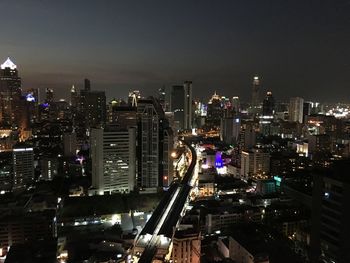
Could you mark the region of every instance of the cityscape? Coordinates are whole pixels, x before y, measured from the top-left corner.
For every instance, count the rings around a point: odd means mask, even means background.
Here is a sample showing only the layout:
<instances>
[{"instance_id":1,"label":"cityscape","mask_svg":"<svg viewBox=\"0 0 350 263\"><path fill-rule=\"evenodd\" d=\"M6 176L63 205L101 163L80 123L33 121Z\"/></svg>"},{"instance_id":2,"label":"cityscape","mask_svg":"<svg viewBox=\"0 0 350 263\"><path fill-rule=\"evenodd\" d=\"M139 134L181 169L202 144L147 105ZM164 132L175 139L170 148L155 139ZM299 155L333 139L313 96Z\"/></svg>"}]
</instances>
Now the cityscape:
<instances>
[{"instance_id":1,"label":"cityscape","mask_svg":"<svg viewBox=\"0 0 350 263\"><path fill-rule=\"evenodd\" d=\"M110 47L106 44L96 44L93 39L87 45L95 45L90 57L80 58L78 39L84 39L87 25L71 24L79 29L70 46L62 43L61 51L48 55L42 46L42 54L31 53L34 46L9 45L11 36L20 29L27 37L26 29L9 25L2 35L6 38L0 48L0 263L103 263L130 262L207 263L350 263L350 104L347 79L348 67L336 54L337 45L332 42L339 37L349 44L349 35L342 30L350 21L345 17L350 6L347 1L295 5L288 0L285 6L270 2L263 8L259 18L267 17L268 12L273 12L272 20L288 21L287 33L293 38L293 26L299 29L299 21L308 21L308 14L315 19L299 30L309 29L315 39L329 38L330 53L324 52L321 60L304 72L309 58L295 46L288 44L289 56L300 58L296 64L291 59L286 62L278 53L271 55L271 64L276 67L271 72L268 64L240 62L242 67L229 74L223 74L230 66L217 73L215 67L223 67L227 50L207 49L206 45L187 49L179 43L188 41L189 48L198 41L190 38L179 40L189 32L210 43L230 41L225 37L233 27L228 21L234 15L239 16L234 9L245 10L262 5L240 1L204 2L171 4L174 9L189 7L189 11L198 10L198 14L181 14L175 19L160 21L164 14L154 19L153 12L166 9L161 3L151 11L141 4L134 13L123 14L124 9L135 8L134 4L87 1L85 7L92 27L88 34L92 38L100 37L95 30L117 30L105 39L114 42L114 34L122 36L126 31L158 22L148 33L158 40L170 27L177 36L174 53L168 52L169 60L174 59L174 67L168 67L161 58L169 48L154 43L154 61L117 64L136 68L110 74L114 66L113 50L121 50L120 57L128 56L132 45ZM68 25L59 20L69 21L76 5L33 2L21 5L8 2L0 5L9 10L17 10L34 36L50 42L61 36L68 42ZM178 53L208 55L208 69L217 56L223 56L211 70L203 70L200 59L186 63L175 59ZM101 47L101 55L107 62L97 68L106 74L80 73L100 61L94 61L95 53ZM277 42L287 36L280 34L279 25L261 23L261 32L274 34ZM55 72L61 60L67 61L65 50L78 54L66 62L82 67L76 71L65 66ZM213 14L213 28L200 28L195 21L203 19L203 14ZM302 34L298 40L315 50L326 47ZM109 21L116 16L125 27L102 27L98 19ZM134 44L147 47L153 43L146 35L137 37L141 43L132 38ZM51 60L56 57L57 61L49 61L39 69L28 66L41 63L46 56ZM55 16L65 6L73 8L59 19ZM42 24L38 17L44 14L53 18ZM140 10L146 13L137 21L130 22ZM304 74L293 74L290 67L300 68ZM154 65L165 68L153 75ZM46 31L53 24L58 35ZM217 32L215 41L205 32ZM300 18L291 14L296 7L300 12ZM188 22L188 28L181 28L182 18ZM246 25L234 25L240 28L236 33L246 30ZM255 43L248 48L259 50L259 44ZM280 72L290 72L290 76L281 77ZM151 56L142 47L138 52ZM78 19L86 19L85 14L77 14ZM32 27L39 20L41 29ZM269 45L269 40L263 40L261 46ZM317 20L322 13L327 20ZM322 30L334 33L324 35Z\"/></svg>"}]
</instances>

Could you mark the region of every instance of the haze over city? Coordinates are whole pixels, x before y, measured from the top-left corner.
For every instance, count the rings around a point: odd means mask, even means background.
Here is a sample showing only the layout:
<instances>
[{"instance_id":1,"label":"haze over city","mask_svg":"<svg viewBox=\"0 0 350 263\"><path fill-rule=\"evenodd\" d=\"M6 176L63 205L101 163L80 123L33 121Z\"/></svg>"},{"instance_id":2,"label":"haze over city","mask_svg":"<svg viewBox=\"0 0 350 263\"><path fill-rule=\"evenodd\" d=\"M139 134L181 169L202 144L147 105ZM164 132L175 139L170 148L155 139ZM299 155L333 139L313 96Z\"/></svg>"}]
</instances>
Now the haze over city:
<instances>
[{"instance_id":1,"label":"haze over city","mask_svg":"<svg viewBox=\"0 0 350 263\"><path fill-rule=\"evenodd\" d=\"M104 1L102 5L99 1L5 1L1 2L2 21L0 51L0 56L4 58L10 56L21 70L24 88L55 88L58 96L66 97L72 83L81 87L83 78L87 77L91 79L95 89L106 91L108 97L126 97L128 89L138 89L149 95L164 85L168 87L175 83L181 83L186 80L192 80L194 84L194 96L201 98L209 98L215 90L228 96L240 95L244 101L249 99L251 79L255 74L261 77L263 89L273 91L278 100L287 100L291 96L302 96L328 102L347 101L349 62L350 53L349 16L350 6L348 1L280 1L276 0L266 1L253 0L249 1L178 1L174 2L162 1L141 2L137 1ZM330 88L333 94L331 99L327 93Z\"/></svg>"}]
</instances>

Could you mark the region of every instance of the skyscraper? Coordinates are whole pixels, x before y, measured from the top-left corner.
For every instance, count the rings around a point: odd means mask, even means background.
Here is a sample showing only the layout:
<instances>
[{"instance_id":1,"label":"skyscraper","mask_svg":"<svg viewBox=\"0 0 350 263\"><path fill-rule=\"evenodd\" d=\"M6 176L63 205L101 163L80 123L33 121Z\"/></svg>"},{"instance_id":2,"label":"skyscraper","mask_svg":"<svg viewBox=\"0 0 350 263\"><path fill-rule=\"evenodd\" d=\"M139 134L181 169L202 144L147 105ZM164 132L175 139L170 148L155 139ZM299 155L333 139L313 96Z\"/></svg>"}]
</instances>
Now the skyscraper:
<instances>
[{"instance_id":1,"label":"skyscraper","mask_svg":"<svg viewBox=\"0 0 350 263\"><path fill-rule=\"evenodd\" d=\"M180 130L184 129L184 118L185 120L184 111L185 103L184 99L185 95L184 87L179 85L174 85L176 86L172 86L171 97L171 111L174 112L174 120L176 129Z\"/></svg>"},{"instance_id":2,"label":"skyscraper","mask_svg":"<svg viewBox=\"0 0 350 263\"><path fill-rule=\"evenodd\" d=\"M234 96L232 99L232 108L233 112L235 115L239 114L240 110L240 101L238 96Z\"/></svg>"},{"instance_id":3,"label":"skyscraper","mask_svg":"<svg viewBox=\"0 0 350 263\"><path fill-rule=\"evenodd\" d=\"M191 130L192 128L193 117L192 106L192 81L185 81L183 87L184 85L184 129L187 130Z\"/></svg>"},{"instance_id":4,"label":"skyscraper","mask_svg":"<svg viewBox=\"0 0 350 263\"><path fill-rule=\"evenodd\" d=\"M84 90L89 92L90 90L91 92L91 83L89 79L84 79Z\"/></svg>"},{"instance_id":5,"label":"skyscraper","mask_svg":"<svg viewBox=\"0 0 350 263\"><path fill-rule=\"evenodd\" d=\"M274 113L275 101L271 91L268 91L264 100L263 101L262 115L265 116L273 116Z\"/></svg>"},{"instance_id":6,"label":"skyscraper","mask_svg":"<svg viewBox=\"0 0 350 263\"><path fill-rule=\"evenodd\" d=\"M70 93L71 97L70 98L70 104L75 110L78 107L79 103L79 96L77 90L74 85L72 85Z\"/></svg>"},{"instance_id":7,"label":"skyscraper","mask_svg":"<svg viewBox=\"0 0 350 263\"><path fill-rule=\"evenodd\" d=\"M21 79L18 75L17 66L8 58L0 67L0 122L2 125L15 127L18 122L17 120L20 116L18 111L21 101Z\"/></svg>"},{"instance_id":8,"label":"skyscraper","mask_svg":"<svg viewBox=\"0 0 350 263\"><path fill-rule=\"evenodd\" d=\"M294 98L290 98L289 109L289 120L295 122L302 123L303 121L303 106L304 102L303 98L297 97L292 97Z\"/></svg>"},{"instance_id":9,"label":"skyscraper","mask_svg":"<svg viewBox=\"0 0 350 263\"><path fill-rule=\"evenodd\" d=\"M91 148L92 170L92 187L91 192L95 194L109 194L118 192L121 193L128 193L134 190L136 174L136 128L121 129L123 130L106 127L105 129L99 128L100 129L93 128L91 131L90 142Z\"/></svg>"},{"instance_id":10,"label":"skyscraper","mask_svg":"<svg viewBox=\"0 0 350 263\"><path fill-rule=\"evenodd\" d=\"M45 102L50 104L51 103L54 101L54 93L53 89L49 88L46 88L45 93L46 91L46 97Z\"/></svg>"},{"instance_id":11,"label":"skyscraper","mask_svg":"<svg viewBox=\"0 0 350 263\"><path fill-rule=\"evenodd\" d=\"M33 148L26 145L20 145L14 146L13 151L13 190L22 190L29 186L32 182L34 178L34 155Z\"/></svg>"},{"instance_id":12,"label":"skyscraper","mask_svg":"<svg viewBox=\"0 0 350 263\"><path fill-rule=\"evenodd\" d=\"M254 113L256 113L258 106L259 108L260 100L260 81L258 76L256 76L253 78L252 91L252 100L251 105Z\"/></svg>"},{"instance_id":13,"label":"skyscraper","mask_svg":"<svg viewBox=\"0 0 350 263\"><path fill-rule=\"evenodd\" d=\"M80 106L79 104L80 118L83 120L85 127L89 128L90 127L95 127L99 128L104 126L106 121L106 97L104 91L91 91L90 82L89 80L85 79L85 86L84 90L80 90Z\"/></svg>"},{"instance_id":14,"label":"skyscraper","mask_svg":"<svg viewBox=\"0 0 350 263\"><path fill-rule=\"evenodd\" d=\"M139 164L138 175L138 183L139 187L143 188L150 191L156 191L159 184L159 158L160 160L159 145L160 141L159 134L159 121L162 116L160 116L159 107L157 107L152 99L140 99L137 107L138 127L138 160Z\"/></svg>"},{"instance_id":15,"label":"skyscraper","mask_svg":"<svg viewBox=\"0 0 350 263\"><path fill-rule=\"evenodd\" d=\"M137 103L140 98L141 100L141 94L139 90L135 90L130 92L129 91L128 100L128 104L133 107L137 107Z\"/></svg>"}]
</instances>

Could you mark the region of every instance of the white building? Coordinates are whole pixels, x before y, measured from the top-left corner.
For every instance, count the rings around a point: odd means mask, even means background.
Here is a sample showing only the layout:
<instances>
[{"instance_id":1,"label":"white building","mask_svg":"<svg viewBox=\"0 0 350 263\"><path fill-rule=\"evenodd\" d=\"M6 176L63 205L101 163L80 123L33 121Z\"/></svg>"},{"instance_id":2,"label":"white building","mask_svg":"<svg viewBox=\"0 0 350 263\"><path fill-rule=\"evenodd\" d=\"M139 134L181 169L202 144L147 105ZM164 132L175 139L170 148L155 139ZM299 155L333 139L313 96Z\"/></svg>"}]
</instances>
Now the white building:
<instances>
[{"instance_id":1,"label":"white building","mask_svg":"<svg viewBox=\"0 0 350 263\"><path fill-rule=\"evenodd\" d=\"M92 186L93 188L91 192L97 194L108 194L116 192L127 193L134 190L136 173L136 128L130 128L126 130L100 129L92 129L90 138L92 165Z\"/></svg>"},{"instance_id":2,"label":"white building","mask_svg":"<svg viewBox=\"0 0 350 263\"><path fill-rule=\"evenodd\" d=\"M34 154L33 149L32 147L24 146L20 145L22 146L17 146L13 148L13 189L16 190L20 189L24 189L29 186L32 182L34 178Z\"/></svg>"},{"instance_id":3,"label":"white building","mask_svg":"<svg viewBox=\"0 0 350 263\"><path fill-rule=\"evenodd\" d=\"M289 120L295 122L302 123L303 121L303 109L304 99L299 97L292 97L291 99L290 97L289 110Z\"/></svg>"},{"instance_id":4,"label":"white building","mask_svg":"<svg viewBox=\"0 0 350 263\"><path fill-rule=\"evenodd\" d=\"M270 171L270 154L266 152L263 149L255 148L250 151L242 151L241 156L241 176L245 178L246 179L253 177L263 177L269 173Z\"/></svg>"}]
</instances>

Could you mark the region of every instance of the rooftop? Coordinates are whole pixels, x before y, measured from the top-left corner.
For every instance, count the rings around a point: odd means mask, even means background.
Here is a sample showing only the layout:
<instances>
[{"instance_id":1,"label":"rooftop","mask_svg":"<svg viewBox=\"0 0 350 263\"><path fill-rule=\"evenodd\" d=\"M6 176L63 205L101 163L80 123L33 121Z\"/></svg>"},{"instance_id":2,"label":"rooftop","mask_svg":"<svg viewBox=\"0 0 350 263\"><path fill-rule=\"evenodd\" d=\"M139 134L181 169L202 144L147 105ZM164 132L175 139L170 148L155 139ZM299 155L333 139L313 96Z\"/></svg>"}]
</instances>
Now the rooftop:
<instances>
[{"instance_id":1,"label":"rooftop","mask_svg":"<svg viewBox=\"0 0 350 263\"><path fill-rule=\"evenodd\" d=\"M12 70L17 68L17 66L11 61L9 57L8 57L4 63L2 64L1 65L1 69L9 68L12 69Z\"/></svg>"}]
</instances>

